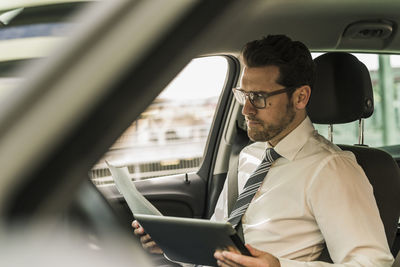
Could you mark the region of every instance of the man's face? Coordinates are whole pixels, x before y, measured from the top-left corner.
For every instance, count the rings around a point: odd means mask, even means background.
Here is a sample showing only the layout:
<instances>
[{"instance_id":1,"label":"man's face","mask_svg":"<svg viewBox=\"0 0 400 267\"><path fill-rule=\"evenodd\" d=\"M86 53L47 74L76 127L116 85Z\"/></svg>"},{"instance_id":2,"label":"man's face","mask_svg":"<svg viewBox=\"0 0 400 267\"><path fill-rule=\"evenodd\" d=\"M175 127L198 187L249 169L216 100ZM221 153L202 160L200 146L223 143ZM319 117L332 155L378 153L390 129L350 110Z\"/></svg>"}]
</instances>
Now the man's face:
<instances>
[{"instance_id":1,"label":"man's face","mask_svg":"<svg viewBox=\"0 0 400 267\"><path fill-rule=\"evenodd\" d=\"M266 99L266 107L262 109L258 109L253 106L248 99L246 101L243 107L242 112L246 119L248 135L251 140L256 141L270 141L271 144L276 143L290 132L289 127L296 115L293 105L286 93L275 95ZM242 89L247 92L272 92L286 87L275 82L279 76L279 68L275 66L265 66L267 67L248 68L246 67L243 74L241 84Z\"/></svg>"}]
</instances>

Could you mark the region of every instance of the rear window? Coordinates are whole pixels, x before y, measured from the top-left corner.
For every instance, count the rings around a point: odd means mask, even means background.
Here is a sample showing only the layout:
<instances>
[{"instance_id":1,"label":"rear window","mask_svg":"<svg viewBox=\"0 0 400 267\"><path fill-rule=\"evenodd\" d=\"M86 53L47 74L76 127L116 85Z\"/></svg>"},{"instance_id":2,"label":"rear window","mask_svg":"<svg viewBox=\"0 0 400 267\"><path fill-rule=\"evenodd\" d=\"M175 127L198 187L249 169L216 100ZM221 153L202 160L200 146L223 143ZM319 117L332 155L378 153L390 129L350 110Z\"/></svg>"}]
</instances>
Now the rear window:
<instances>
[{"instance_id":1,"label":"rear window","mask_svg":"<svg viewBox=\"0 0 400 267\"><path fill-rule=\"evenodd\" d=\"M400 98L399 94L400 86L400 55L363 54L354 53L353 55L366 65L370 73L374 95L374 114L369 118L364 120L364 143L374 147L395 145L400 143L400 135L398 135L400 128ZM343 144L357 144L359 133L359 122L353 122L345 124L335 124L333 127L333 139L334 143ZM315 124L315 126L319 133L327 137L328 135L328 126ZM313 53L314 58L321 54Z\"/></svg>"}]
</instances>

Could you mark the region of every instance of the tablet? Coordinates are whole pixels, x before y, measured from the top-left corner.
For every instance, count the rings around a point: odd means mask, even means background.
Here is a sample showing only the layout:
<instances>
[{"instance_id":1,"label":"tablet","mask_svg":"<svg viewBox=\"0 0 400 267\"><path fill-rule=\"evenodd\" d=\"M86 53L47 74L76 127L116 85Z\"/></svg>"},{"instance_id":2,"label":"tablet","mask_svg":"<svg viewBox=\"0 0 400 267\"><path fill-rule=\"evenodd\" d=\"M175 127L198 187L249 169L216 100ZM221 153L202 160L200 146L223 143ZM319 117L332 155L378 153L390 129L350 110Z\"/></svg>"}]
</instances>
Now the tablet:
<instances>
[{"instance_id":1,"label":"tablet","mask_svg":"<svg viewBox=\"0 0 400 267\"><path fill-rule=\"evenodd\" d=\"M164 252L167 258L173 261L211 266L218 266L213 255L216 249L223 249L229 246L236 247L243 255L251 255L243 243L230 223L217 222L201 219L197 219L176 217L152 215L134 214L135 217L146 231Z\"/></svg>"}]
</instances>

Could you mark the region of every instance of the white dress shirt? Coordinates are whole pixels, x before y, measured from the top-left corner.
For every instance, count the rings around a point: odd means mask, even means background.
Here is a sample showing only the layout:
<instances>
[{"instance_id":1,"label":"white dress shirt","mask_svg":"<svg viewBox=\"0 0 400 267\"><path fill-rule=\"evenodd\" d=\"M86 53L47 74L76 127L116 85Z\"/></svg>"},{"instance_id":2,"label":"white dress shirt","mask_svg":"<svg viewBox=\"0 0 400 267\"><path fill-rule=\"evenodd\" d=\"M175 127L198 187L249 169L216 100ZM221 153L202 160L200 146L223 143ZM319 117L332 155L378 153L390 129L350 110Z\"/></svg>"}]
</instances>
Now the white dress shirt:
<instances>
[{"instance_id":1,"label":"white dress shirt","mask_svg":"<svg viewBox=\"0 0 400 267\"><path fill-rule=\"evenodd\" d=\"M271 253L279 259L282 267L293 266L332 266L332 264L315 261L326 243L331 257L334 262L333 266L391 266L393 258L388 247L384 229L370 183L351 152L343 151L320 135L315 131L310 119L306 118L297 128L279 142L274 148L282 157L275 161L243 217L242 222L245 242L260 250ZM250 175L261 161L261 157L269 144L258 142L244 148L239 155L238 174L239 195ZM212 220L227 221L227 182L226 182L215 209Z\"/></svg>"}]
</instances>

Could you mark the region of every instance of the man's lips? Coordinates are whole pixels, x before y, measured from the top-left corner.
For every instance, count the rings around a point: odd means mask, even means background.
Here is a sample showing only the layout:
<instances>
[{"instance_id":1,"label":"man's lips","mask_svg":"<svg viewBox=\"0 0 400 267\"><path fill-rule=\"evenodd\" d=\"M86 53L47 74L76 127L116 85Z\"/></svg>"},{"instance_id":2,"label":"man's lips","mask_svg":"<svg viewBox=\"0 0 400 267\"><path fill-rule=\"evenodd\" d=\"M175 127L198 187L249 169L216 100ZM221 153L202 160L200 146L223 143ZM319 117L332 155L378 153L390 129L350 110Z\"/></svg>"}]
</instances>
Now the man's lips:
<instances>
[{"instance_id":1,"label":"man's lips","mask_svg":"<svg viewBox=\"0 0 400 267\"><path fill-rule=\"evenodd\" d=\"M262 122L258 120L248 119L246 119L247 125L251 126L260 125L262 124Z\"/></svg>"}]
</instances>

